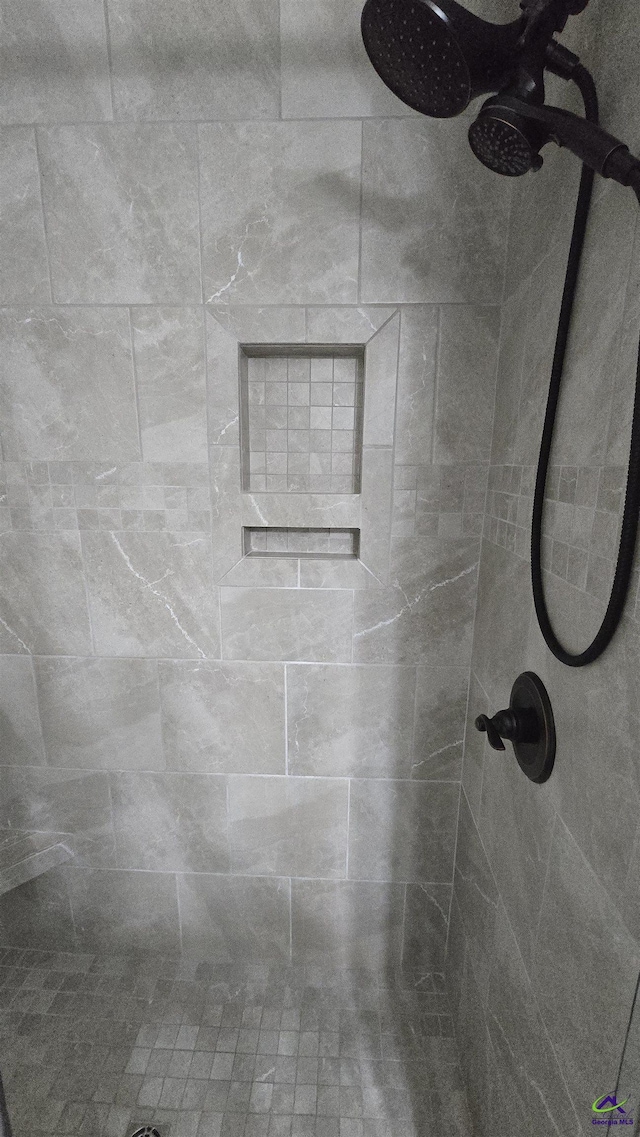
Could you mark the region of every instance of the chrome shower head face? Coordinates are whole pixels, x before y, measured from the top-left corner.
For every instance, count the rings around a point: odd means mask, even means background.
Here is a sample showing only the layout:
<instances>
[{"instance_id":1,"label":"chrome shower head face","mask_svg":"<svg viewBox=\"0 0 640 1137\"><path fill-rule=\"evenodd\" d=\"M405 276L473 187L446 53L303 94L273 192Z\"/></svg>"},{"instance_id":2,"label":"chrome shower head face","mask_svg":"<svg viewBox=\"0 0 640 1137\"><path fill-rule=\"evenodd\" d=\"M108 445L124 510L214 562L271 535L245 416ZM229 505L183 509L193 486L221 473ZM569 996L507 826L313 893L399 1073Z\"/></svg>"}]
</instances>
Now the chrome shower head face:
<instances>
[{"instance_id":1,"label":"chrome shower head face","mask_svg":"<svg viewBox=\"0 0 640 1137\"><path fill-rule=\"evenodd\" d=\"M441 118L452 117L462 112L475 96L500 88L507 81L514 63L516 43L522 27L521 19L507 25L493 25L469 13L454 0L366 0L361 21L363 41L371 62L383 81L403 102L425 115Z\"/></svg>"}]
</instances>

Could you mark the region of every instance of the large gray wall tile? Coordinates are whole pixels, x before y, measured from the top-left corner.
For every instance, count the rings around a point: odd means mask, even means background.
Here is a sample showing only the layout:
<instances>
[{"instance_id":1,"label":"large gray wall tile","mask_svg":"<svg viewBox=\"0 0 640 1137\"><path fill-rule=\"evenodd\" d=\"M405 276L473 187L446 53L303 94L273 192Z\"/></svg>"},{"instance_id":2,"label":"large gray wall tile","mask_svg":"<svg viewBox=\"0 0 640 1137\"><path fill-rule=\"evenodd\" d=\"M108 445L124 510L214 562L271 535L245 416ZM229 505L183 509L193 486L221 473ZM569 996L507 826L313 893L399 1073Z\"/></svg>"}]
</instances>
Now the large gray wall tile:
<instances>
[{"instance_id":1,"label":"large gray wall tile","mask_svg":"<svg viewBox=\"0 0 640 1137\"><path fill-rule=\"evenodd\" d=\"M98 952L130 952L175 955L180 951L180 930L175 875L167 873L124 872L71 869L68 873L69 888L79 950Z\"/></svg>"},{"instance_id":2,"label":"large gray wall tile","mask_svg":"<svg viewBox=\"0 0 640 1137\"><path fill-rule=\"evenodd\" d=\"M456 780L460 778L468 684L468 671L463 668L433 668L420 666L417 671L415 737L411 774L413 778L431 780Z\"/></svg>"},{"instance_id":3,"label":"large gray wall tile","mask_svg":"<svg viewBox=\"0 0 640 1137\"><path fill-rule=\"evenodd\" d=\"M43 765L45 760L45 753L37 699L32 660L24 656L0 656L0 762L4 765Z\"/></svg>"},{"instance_id":4,"label":"large gray wall tile","mask_svg":"<svg viewBox=\"0 0 640 1137\"><path fill-rule=\"evenodd\" d=\"M4 653L89 654L92 649L79 537L77 533L42 534L17 532L4 533L0 545L0 572L3 582L3 599L0 605L0 646Z\"/></svg>"},{"instance_id":5,"label":"large gray wall tile","mask_svg":"<svg viewBox=\"0 0 640 1137\"><path fill-rule=\"evenodd\" d=\"M401 952L404 887L400 884L345 881L312 881L292 880L292 957L295 964L314 963L352 968L381 968L399 965Z\"/></svg>"},{"instance_id":6,"label":"large gray wall tile","mask_svg":"<svg viewBox=\"0 0 640 1137\"><path fill-rule=\"evenodd\" d=\"M197 303L201 300L197 189L197 146L194 126L165 124L73 126L40 129L38 137L54 299L62 303Z\"/></svg>"},{"instance_id":7,"label":"large gray wall tile","mask_svg":"<svg viewBox=\"0 0 640 1137\"><path fill-rule=\"evenodd\" d=\"M315 776L364 777L408 777L411 763L415 674L412 668L380 666L376 667L339 667L323 665L292 665L287 666L288 760L290 773Z\"/></svg>"},{"instance_id":8,"label":"large gray wall tile","mask_svg":"<svg viewBox=\"0 0 640 1137\"><path fill-rule=\"evenodd\" d=\"M353 595L350 591L295 589L253 589L221 588L223 655L226 659L287 660L304 660L312 662L350 662Z\"/></svg>"},{"instance_id":9,"label":"large gray wall tile","mask_svg":"<svg viewBox=\"0 0 640 1137\"><path fill-rule=\"evenodd\" d=\"M565 826L559 821L555 829L534 957L533 986L562 1071L577 1105L588 1101L593 1086L614 1084L640 965L638 945L627 931L606 892L591 870Z\"/></svg>"},{"instance_id":10,"label":"large gray wall tile","mask_svg":"<svg viewBox=\"0 0 640 1137\"><path fill-rule=\"evenodd\" d=\"M414 884L406 884L406 894L402 961L404 967L422 971L439 970L444 966L446 949L452 886L447 884Z\"/></svg>"},{"instance_id":11,"label":"large gray wall tile","mask_svg":"<svg viewBox=\"0 0 640 1137\"><path fill-rule=\"evenodd\" d=\"M72 951L78 948L65 870L55 867L39 877L5 893L0 899L0 942L3 946L46 951Z\"/></svg>"},{"instance_id":12,"label":"large gray wall tile","mask_svg":"<svg viewBox=\"0 0 640 1137\"><path fill-rule=\"evenodd\" d=\"M440 312L435 430L434 461L442 463L488 461L491 455L492 433L500 319L500 308L478 305L443 305Z\"/></svg>"},{"instance_id":13,"label":"large gray wall tile","mask_svg":"<svg viewBox=\"0 0 640 1137\"><path fill-rule=\"evenodd\" d=\"M506 224L511 188L479 165L469 150L464 125L414 118L403 120L393 119L364 123L363 148L362 298L365 303L500 302L506 243Z\"/></svg>"},{"instance_id":14,"label":"large gray wall tile","mask_svg":"<svg viewBox=\"0 0 640 1137\"><path fill-rule=\"evenodd\" d=\"M0 390L1 437L5 459L66 461L84 459L118 462L141 459L133 378L130 328L127 310L91 308L38 309L3 312L0 322L0 334L5 365Z\"/></svg>"},{"instance_id":15,"label":"large gray wall tile","mask_svg":"<svg viewBox=\"0 0 640 1137\"><path fill-rule=\"evenodd\" d=\"M399 464L422 464L432 461L433 415L439 323L439 309L434 305L428 306L405 307L401 313L395 452L395 461Z\"/></svg>"},{"instance_id":16,"label":"large gray wall tile","mask_svg":"<svg viewBox=\"0 0 640 1137\"><path fill-rule=\"evenodd\" d=\"M460 800L454 880L454 891L460 910L468 942L468 955L484 1002L486 998L493 948L493 943L500 897L492 871L464 794Z\"/></svg>"},{"instance_id":17,"label":"large gray wall tile","mask_svg":"<svg viewBox=\"0 0 640 1137\"><path fill-rule=\"evenodd\" d=\"M187 954L222 962L272 961L285 964L290 958L290 882L286 879L229 877L204 874L180 874L178 880L183 950Z\"/></svg>"},{"instance_id":18,"label":"large gray wall tile","mask_svg":"<svg viewBox=\"0 0 640 1137\"><path fill-rule=\"evenodd\" d=\"M106 533L88 532L82 536L93 627L98 652L107 655L133 655L202 658L219 656L219 632L217 599L212 580L209 540L204 538L190 540L187 534L115 532Z\"/></svg>"},{"instance_id":19,"label":"large gray wall tile","mask_svg":"<svg viewBox=\"0 0 640 1137\"><path fill-rule=\"evenodd\" d=\"M285 774L284 668L280 664L241 662L202 662L161 661L159 666L162 725L167 766L171 769L209 773Z\"/></svg>"},{"instance_id":20,"label":"large gray wall tile","mask_svg":"<svg viewBox=\"0 0 640 1137\"><path fill-rule=\"evenodd\" d=\"M51 299L47 255L44 234L40 184L34 131L25 127L14 127L0 130L0 142L3 152L3 160L0 172L0 200L3 217L3 224L0 236L0 303L45 303Z\"/></svg>"},{"instance_id":21,"label":"large gray wall tile","mask_svg":"<svg viewBox=\"0 0 640 1137\"><path fill-rule=\"evenodd\" d=\"M452 878L455 847L455 821L458 809L459 789L458 784L376 780L351 781L349 825L349 858L348 875L350 879L421 882L450 882Z\"/></svg>"},{"instance_id":22,"label":"large gray wall tile","mask_svg":"<svg viewBox=\"0 0 640 1137\"><path fill-rule=\"evenodd\" d=\"M110 25L115 114L119 118L196 120L250 118L276 118L279 112L279 70L278 7L275 0L228 2L224 0L216 6L215 15L197 0L184 0L178 7L170 0L109 0L108 7Z\"/></svg>"},{"instance_id":23,"label":"large gray wall tile","mask_svg":"<svg viewBox=\"0 0 640 1137\"><path fill-rule=\"evenodd\" d=\"M214 872L229 872L229 855L227 837L227 789L225 779L197 774L137 773L111 773L110 778L117 864L119 868L159 871Z\"/></svg>"},{"instance_id":24,"label":"large gray wall tile","mask_svg":"<svg viewBox=\"0 0 640 1137\"><path fill-rule=\"evenodd\" d=\"M134 353L143 461L151 462L207 462L207 432L203 313L197 309L157 309L139 308L132 311Z\"/></svg>"},{"instance_id":25,"label":"large gray wall tile","mask_svg":"<svg viewBox=\"0 0 640 1137\"><path fill-rule=\"evenodd\" d=\"M229 829L232 871L243 874L330 878L346 876L347 860L348 802L348 784L346 780L288 777L282 778L230 777L229 782Z\"/></svg>"},{"instance_id":26,"label":"large gray wall tile","mask_svg":"<svg viewBox=\"0 0 640 1137\"><path fill-rule=\"evenodd\" d=\"M0 767L0 783L2 787L0 814L0 827L38 832L66 834L71 837L71 846L79 863L110 866L113 862L113 836L111 806L107 776L103 773L30 767Z\"/></svg>"},{"instance_id":27,"label":"large gray wall tile","mask_svg":"<svg viewBox=\"0 0 640 1137\"><path fill-rule=\"evenodd\" d=\"M361 5L358 0L325 0L319 4L306 0L284 0L281 6L282 59L282 109L284 118L329 118L411 114L409 108L393 95L376 74L366 55L360 30Z\"/></svg>"},{"instance_id":28,"label":"large gray wall tile","mask_svg":"<svg viewBox=\"0 0 640 1137\"><path fill-rule=\"evenodd\" d=\"M357 301L360 125L352 122L330 123L211 124L199 127L200 148L204 286L205 298L249 304L350 303Z\"/></svg>"},{"instance_id":29,"label":"large gray wall tile","mask_svg":"<svg viewBox=\"0 0 640 1137\"><path fill-rule=\"evenodd\" d=\"M112 117L104 7L99 0L3 0L2 10L3 32L0 60L0 122L43 122L108 119Z\"/></svg>"},{"instance_id":30,"label":"large gray wall tile","mask_svg":"<svg viewBox=\"0 0 640 1137\"><path fill-rule=\"evenodd\" d=\"M505 910L501 907L498 912L493 949L493 958L487 1002L487 1024L497 1061L527 1112L531 1134L553 1131L577 1137L587 1131L585 1121L590 1103L576 1095L577 1115L541 1016Z\"/></svg>"},{"instance_id":31,"label":"large gray wall tile","mask_svg":"<svg viewBox=\"0 0 640 1137\"><path fill-rule=\"evenodd\" d=\"M40 712L49 763L55 766L106 769L164 769L160 721L160 703L156 662L150 660L134 659L78 659L38 658L35 663Z\"/></svg>"},{"instance_id":32,"label":"large gray wall tile","mask_svg":"<svg viewBox=\"0 0 640 1137\"><path fill-rule=\"evenodd\" d=\"M467 666L470 658L475 602L476 577L479 555L479 541L474 538L440 538L397 539L392 546L392 579L395 587L356 592L355 600L354 660L359 663L424 663L431 666Z\"/></svg>"}]
</instances>

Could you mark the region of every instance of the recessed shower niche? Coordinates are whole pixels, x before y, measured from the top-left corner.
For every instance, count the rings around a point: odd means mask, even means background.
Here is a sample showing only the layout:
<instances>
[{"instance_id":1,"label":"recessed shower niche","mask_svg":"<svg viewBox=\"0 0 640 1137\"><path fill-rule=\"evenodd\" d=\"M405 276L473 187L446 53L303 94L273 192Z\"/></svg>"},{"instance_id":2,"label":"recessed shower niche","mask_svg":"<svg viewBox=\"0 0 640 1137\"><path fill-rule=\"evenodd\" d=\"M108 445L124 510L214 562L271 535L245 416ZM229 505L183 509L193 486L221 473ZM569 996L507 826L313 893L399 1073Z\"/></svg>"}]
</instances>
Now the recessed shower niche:
<instances>
[{"instance_id":1,"label":"recessed shower niche","mask_svg":"<svg viewBox=\"0 0 640 1137\"><path fill-rule=\"evenodd\" d=\"M240 410L243 490L253 493L265 492L358 494L361 484L364 362L364 350L334 346L290 347L242 346L240 353Z\"/></svg>"},{"instance_id":2,"label":"recessed shower niche","mask_svg":"<svg viewBox=\"0 0 640 1137\"><path fill-rule=\"evenodd\" d=\"M366 589L388 582L398 366L401 359L400 314L393 308L349 307L308 309L268 307L257 312L240 306L219 305L208 310L208 401L214 577L224 587L315 589L319 587Z\"/></svg>"}]
</instances>

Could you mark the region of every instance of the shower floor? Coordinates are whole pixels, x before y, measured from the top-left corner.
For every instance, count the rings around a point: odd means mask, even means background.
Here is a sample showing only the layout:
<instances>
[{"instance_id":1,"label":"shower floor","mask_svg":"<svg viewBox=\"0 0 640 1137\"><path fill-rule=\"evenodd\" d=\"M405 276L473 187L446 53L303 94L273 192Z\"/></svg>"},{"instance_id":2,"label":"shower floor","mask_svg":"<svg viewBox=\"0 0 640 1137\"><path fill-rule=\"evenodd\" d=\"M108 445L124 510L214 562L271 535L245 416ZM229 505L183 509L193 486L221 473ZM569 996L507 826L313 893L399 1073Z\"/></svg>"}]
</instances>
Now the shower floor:
<instances>
[{"instance_id":1,"label":"shower floor","mask_svg":"<svg viewBox=\"0 0 640 1137\"><path fill-rule=\"evenodd\" d=\"M138 1126L156 1125L162 1137L421 1137L432 1134L471 1134L442 975L411 976L302 967L214 965L205 961L0 950L0 1063L15 1137L129 1137Z\"/></svg>"}]
</instances>

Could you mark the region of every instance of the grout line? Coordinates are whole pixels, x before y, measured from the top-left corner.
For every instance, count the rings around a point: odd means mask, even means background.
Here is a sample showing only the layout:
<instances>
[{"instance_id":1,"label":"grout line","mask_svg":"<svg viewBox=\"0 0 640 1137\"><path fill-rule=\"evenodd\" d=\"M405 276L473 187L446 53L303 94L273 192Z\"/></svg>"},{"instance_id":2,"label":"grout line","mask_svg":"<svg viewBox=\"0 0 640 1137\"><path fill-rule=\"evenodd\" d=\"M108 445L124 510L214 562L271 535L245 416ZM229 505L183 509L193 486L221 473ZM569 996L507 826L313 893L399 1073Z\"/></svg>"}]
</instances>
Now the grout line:
<instances>
[{"instance_id":1,"label":"grout line","mask_svg":"<svg viewBox=\"0 0 640 1137\"><path fill-rule=\"evenodd\" d=\"M200 138L200 132L197 124L195 130L196 145L197 189L198 215L199 255L200 281L200 288L201 302L204 307L206 301L204 283L204 261L203 238L202 212L201 169ZM207 444L209 444L208 414L207 412ZM203 316L203 324L206 324L206 307ZM207 411L208 413L208 384L207 386ZM206 364L206 350L205 351L205 366ZM205 349L206 349L206 336L205 338Z\"/></svg>"},{"instance_id":2,"label":"grout line","mask_svg":"<svg viewBox=\"0 0 640 1137\"><path fill-rule=\"evenodd\" d=\"M285 773L288 778L289 774L288 736L288 665L285 661L284 668L284 743L285 765Z\"/></svg>"},{"instance_id":3,"label":"grout line","mask_svg":"<svg viewBox=\"0 0 640 1137\"><path fill-rule=\"evenodd\" d=\"M109 78L109 86L111 110L111 122L115 124L115 106L112 63L111 36L107 0L103 0L103 13L105 29L107 60L107 67Z\"/></svg>"},{"instance_id":4,"label":"grout line","mask_svg":"<svg viewBox=\"0 0 640 1137\"><path fill-rule=\"evenodd\" d=\"M141 462L144 462L144 457L141 427L141 420L139 394L136 360L135 344L132 313L131 305L127 309L128 317L129 333L131 353L131 366L135 411L140 457Z\"/></svg>"},{"instance_id":5,"label":"grout line","mask_svg":"<svg viewBox=\"0 0 640 1137\"><path fill-rule=\"evenodd\" d=\"M435 348L433 398L433 408L431 430L430 464L435 466L436 434L436 427L438 410L439 377L440 365L441 343L441 305L436 305L436 344Z\"/></svg>"},{"instance_id":6,"label":"grout line","mask_svg":"<svg viewBox=\"0 0 640 1137\"><path fill-rule=\"evenodd\" d=\"M347 785L347 821L346 844L345 873L345 880L349 880L349 857L350 835L350 816L351 794L351 778L349 778Z\"/></svg>"},{"instance_id":7,"label":"grout line","mask_svg":"<svg viewBox=\"0 0 640 1137\"><path fill-rule=\"evenodd\" d=\"M404 961L405 941L406 919L407 890L408 886L407 882L404 883L403 898L402 927L401 930L400 959L400 965L402 968Z\"/></svg>"},{"instance_id":8,"label":"grout line","mask_svg":"<svg viewBox=\"0 0 640 1137\"><path fill-rule=\"evenodd\" d=\"M292 884L293 882L291 877L289 877L289 955L290 963L293 963L293 939L292 916Z\"/></svg>"},{"instance_id":9,"label":"grout line","mask_svg":"<svg viewBox=\"0 0 640 1137\"><path fill-rule=\"evenodd\" d=\"M358 255L357 278L357 293L356 293L358 305L362 303L361 299L362 291L362 245L363 213L363 177L364 155L364 120L361 120L360 145L360 174L359 197L358 231L359 235Z\"/></svg>"},{"instance_id":10,"label":"grout line","mask_svg":"<svg viewBox=\"0 0 640 1137\"><path fill-rule=\"evenodd\" d=\"M45 212L42 166L42 159L38 142L38 131L37 127L32 127L33 131L33 135L39 186L41 212L49 288L50 300L51 305L55 305L53 290L50 250ZM24 310L30 307L40 307L21 304L15 305L3 305L3 307L10 308L15 307ZM49 307L46 305L42 305L41 307Z\"/></svg>"}]
</instances>

